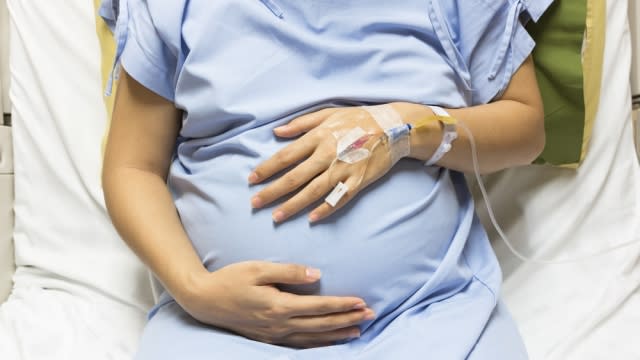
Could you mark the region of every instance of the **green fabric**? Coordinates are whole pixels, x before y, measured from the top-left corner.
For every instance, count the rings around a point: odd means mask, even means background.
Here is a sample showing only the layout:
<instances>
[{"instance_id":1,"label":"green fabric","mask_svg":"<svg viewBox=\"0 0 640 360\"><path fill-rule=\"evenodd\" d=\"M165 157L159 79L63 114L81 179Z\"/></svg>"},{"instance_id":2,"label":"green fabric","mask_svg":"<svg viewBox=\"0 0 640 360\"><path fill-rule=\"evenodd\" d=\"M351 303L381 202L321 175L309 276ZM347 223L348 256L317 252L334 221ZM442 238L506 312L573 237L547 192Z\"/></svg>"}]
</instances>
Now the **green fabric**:
<instances>
[{"instance_id":1,"label":"green fabric","mask_svg":"<svg viewBox=\"0 0 640 360\"><path fill-rule=\"evenodd\" d=\"M573 164L580 162L585 122L585 114L581 52L586 22L587 4L586 0L556 0L537 23L530 23L528 29L537 44L533 56L536 66L537 77L545 108L545 121L546 143L545 149L535 163L547 163L555 165Z\"/></svg>"}]
</instances>

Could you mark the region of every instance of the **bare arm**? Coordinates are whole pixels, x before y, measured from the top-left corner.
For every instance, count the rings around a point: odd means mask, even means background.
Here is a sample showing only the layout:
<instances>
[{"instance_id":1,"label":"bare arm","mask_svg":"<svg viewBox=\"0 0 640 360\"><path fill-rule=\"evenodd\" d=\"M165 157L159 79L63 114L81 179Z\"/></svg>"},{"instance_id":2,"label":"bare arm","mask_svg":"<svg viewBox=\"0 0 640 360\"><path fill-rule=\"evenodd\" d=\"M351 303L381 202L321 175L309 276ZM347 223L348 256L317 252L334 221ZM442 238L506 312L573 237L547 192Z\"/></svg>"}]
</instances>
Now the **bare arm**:
<instances>
[{"instance_id":1,"label":"bare arm","mask_svg":"<svg viewBox=\"0 0 640 360\"><path fill-rule=\"evenodd\" d=\"M276 264L258 261L234 264L210 273L204 267L184 231L166 183L167 176L180 124L181 113L171 103L147 89L123 72L118 90L103 169L103 182L106 204L114 225L128 245L157 276L182 307L198 320L227 329L257 340L300 347L318 346L359 335L358 324L375 316L360 298L346 297L299 296L279 291L273 284L303 284L316 282L321 275L315 270L300 265L288 264Z\"/></svg>"},{"instance_id":2,"label":"bare arm","mask_svg":"<svg viewBox=\"0 0 640 360\"><path fill-rule=\"evenodd\" d=\"M190 275L205 271L181 224L166 184L166 179L179 129L181 113L171 103L149 91L123 72L117 94L104 162L102 179L107 207L111 218L118 231L129 246L158 277L169 291L175 292L174 296L181 297L180 291L191 283Z\"/></svg>"},{"instance_id":3,"label":"bare arm","mask_svg":"<svg viewBox=\"0 0 640 360\"><path fill-rule=\"evenodd\" d=\"M450 114L464 123L471 131L476 142L481 172L487 173L515 166L530 164L541 152L545 144L543 106L535 75L533 62L530 57L514 75L508 87L500 99L489 104L459 109L447 109ZM467 132L460 128L458 130L459 137L455 142L451 150L439 161L438 165L460 171L472 172L471 149ZM428 160L442 139L442 133L438 124L434 122L432 131L419 132L412 139L412 157L422 160ZM393 104L407 115L408 120L415 116L424 116L425 112L430 113L429 109L419 105L404 103Z\"/></svg>"}]
</instances>

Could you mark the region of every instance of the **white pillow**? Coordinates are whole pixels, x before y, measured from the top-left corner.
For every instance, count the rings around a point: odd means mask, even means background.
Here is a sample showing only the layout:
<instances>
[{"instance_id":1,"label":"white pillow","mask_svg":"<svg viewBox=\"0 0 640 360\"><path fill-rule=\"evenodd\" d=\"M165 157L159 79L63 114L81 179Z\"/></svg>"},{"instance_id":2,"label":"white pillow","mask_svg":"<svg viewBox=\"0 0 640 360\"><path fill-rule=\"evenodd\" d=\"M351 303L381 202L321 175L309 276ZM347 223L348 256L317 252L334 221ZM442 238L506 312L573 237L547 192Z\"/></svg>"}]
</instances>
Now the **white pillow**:
<instances>
[{"instance_id":1,"label":"white pillow","mask_svg":"<svg viewBox=\"0 0 640 360\"><path fill-rule=\"evenodd\" d=\"M101 156L100 146L105 124L105 114L100 76L100 53L96 35L92 2L79 0L51 1L8 0L14 26L12 35L11 52L14 151L15 161L15 219L16 283L56 288L75 292L82 288L91 289L110 298L145 311L152 305L152 299L147 272L138 260L117 235L106 213L100 184Z\"/></svg>"}]
</instances>

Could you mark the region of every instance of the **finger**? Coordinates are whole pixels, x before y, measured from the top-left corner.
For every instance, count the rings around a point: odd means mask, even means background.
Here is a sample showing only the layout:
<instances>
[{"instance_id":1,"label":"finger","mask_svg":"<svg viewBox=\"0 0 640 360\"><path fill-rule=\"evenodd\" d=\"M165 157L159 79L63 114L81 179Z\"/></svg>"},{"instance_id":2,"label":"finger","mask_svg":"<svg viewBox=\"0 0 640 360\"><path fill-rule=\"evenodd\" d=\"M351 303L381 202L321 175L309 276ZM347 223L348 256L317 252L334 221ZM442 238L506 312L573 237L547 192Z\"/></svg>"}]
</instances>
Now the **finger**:
<instances>
[{"instance_id":1,"label":"finger","mask_svg":"<svg viewBox=\"0 0 640 360\"><path fill-rule=\"evenodd\" d=\"M329 175L326 171L324 174L316 177L310 182L300 191L274 211L273 215L274 221L281 222L296 214L310 205L326 196L328 192L332 189L329 179Z\"/></svg>"},{"instance_id":2,"label":"finger","mask_svg":"<svg viewBox=\"0 0 640 360\"><path fill-rule=\"evenodd\" d=\"M274 131L277 136L286 137L295 137L302 133L305 133L321 124L326 118L338 110L338 108L327 108L322 110L301 116L293 120L286 125L275 128Z\"/></svg>"},{"instance_id":3,"label":"finger","mask_svg":"<svg viewBox=\"0 0 640 360\"><path fill-rule=\"evenodd\" d=\"M357 173L349 177L347 180L343 181L346 186L348 190L336 204L335 206L331 206L328 202L324 202L314 209L309 215L309 221L313 223L321 220L326 218L341 208L345 205L355 197L359 191L361 175Z\"/></svg>"},{"instance_id":4,"label":"finger","mask_svg":"<svg viewBox=\"0 0 640 360\"><path fill-rule=\"evenodd\" d=\"M362 310L354 310L349 312L307 317L298 317L292 318L287 321L287 325L296 332L323 332L336 330L358 325L366 321L373 320L375 317L375 313L370 309L364 309Z\"/></svg>"},{"instance_id":5,"label":"finger","mask_svg":"<svg viewBox=\"0 0 640 360\"><path fill-rule=\"evenodd\" d=\"M250 184L256 184L269 178L280 171L285 169L297 163L310 156L317 147L317 142L311 137L303 137L295 141L285 147L272 156L267 160L258 165L250 175L248 179Z\"/></svg>"},{"instance_id":6,"label":"finger","mask_svg":"<svg viewBox=\"0 0 640 360\"><path fill-rule=\"evenodd\" d=\"M322 296L312 295L299 295L282 292L278 303L280 308L275 310L286 318L313 316L322 316L332 314L338 314L350 312L354 310L361 310L366 308L366 304L362 299L355 297Z\"/></svg>"},{"instance_id":7,"label":"finger","mask_svg":"<svg viewBox=\"0 0 640 360\"><path fill-rule=\"evenodd\" d=\"M327 346L332 345L339 341L354 339L360 337L360 331L358 327L350 327L348 328L335 330L319 333L296 333L289 335L278 341L279 344L292 347L303 348L309 348Z\"/></svg>"},{"instance_id":8,"label":"finger","mask_svg":"<svg viewBox=\"0 0 640 360\"><path fill-rule=\"evenodd\" d=\"M256 276L255 280L257 285L286 284L294 285L314 283L320 279L321 275L320 270L313 268L295 264L281 264L269 262L257 262L256 269L255 267Z\"/></svg>"},{"instance_id":9,"label":"finger","mask_svg":"<svg viewBox=\"0 0 640 360\"><path fill-rule=\"evenodd\" d=\"M287 194L296 190L327 169L330 164L330 160L325 160L320 157L314 155L285 174L263 189L254 196L251 201L254 208L259 208L267 205ZM279 222L293 214L286 212L276 217L278 211L274 211L274 221Z\"/></svg>"}]
</instances>

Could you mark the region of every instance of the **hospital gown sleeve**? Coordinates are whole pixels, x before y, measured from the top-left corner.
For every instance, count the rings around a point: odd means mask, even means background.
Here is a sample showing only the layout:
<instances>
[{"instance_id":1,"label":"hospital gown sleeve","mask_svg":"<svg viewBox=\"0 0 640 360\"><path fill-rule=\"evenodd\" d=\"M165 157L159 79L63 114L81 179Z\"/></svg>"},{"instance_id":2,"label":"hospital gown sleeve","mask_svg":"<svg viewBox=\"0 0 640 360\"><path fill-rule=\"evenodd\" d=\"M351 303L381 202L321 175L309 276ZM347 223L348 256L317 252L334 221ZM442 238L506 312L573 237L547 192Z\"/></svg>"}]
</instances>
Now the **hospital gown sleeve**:
<instances>
[{"instance_id":1,"label":"hospital gown sleeve","mask_svg":"<svg viewBox=\"0 0 640 360\"><path fill-rule=\"evenodd\" d=\"M111 92L110 88L119 71L120 66L124 67L127 73L148 89L170 101L175 102L175 86L178 72L178 61L181 57L179 44L175 43L168 30L177 30L179 36L180 28L175 29L170 26L161 29L155 25L166 26L162 21L162 14L168 10L161 7L152 0L104 0L99 13L113 30L117 48L112 78L107 87L107 93Z\"/></svg>"},{"instance_id":2,"label":"hospital gown sleeve","mask_svg":"<svg viewBox=\"0 0 640 360\"><path fill-rule=\"evenodd\" d=\"M551 4L553 0L437 0L445 16L446 30L455 50L457 72L466 78L473 104L485 104L502 95L509 83L512 76L532 52L535 43L524 27L529 20L537 21Z\"/></svg>"}]
</instances>

